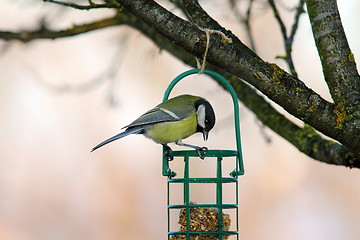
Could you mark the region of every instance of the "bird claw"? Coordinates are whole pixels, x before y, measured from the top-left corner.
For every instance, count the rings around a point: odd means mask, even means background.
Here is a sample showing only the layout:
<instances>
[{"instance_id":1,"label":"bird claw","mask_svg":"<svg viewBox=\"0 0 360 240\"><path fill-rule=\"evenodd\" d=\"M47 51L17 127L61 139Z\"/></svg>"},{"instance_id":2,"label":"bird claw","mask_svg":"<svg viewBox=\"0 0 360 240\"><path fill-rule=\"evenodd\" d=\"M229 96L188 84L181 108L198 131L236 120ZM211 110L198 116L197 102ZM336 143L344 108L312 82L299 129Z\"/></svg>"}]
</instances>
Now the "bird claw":
<instances>
[{"instance_id":1,"label":"bird claw","mask_svg":"<svg viewBox=\"0 0 360 240\"><path fill-rule=\"evenodd\" d=\"M167 159L168 161L172 161L174 158L172 155L172 150L169 146L165 146L165 149L163 157Z\"/></svg>"},{"instance_id":2,"label":"bird claw","mask_svg":"<svg viewBox=\"0 0 360 240\"><path fill-rule=\"evenodd\" d=\"M165 150L164 151L163 157L167 159L168 161L172 161L174 158L173 153L172 155L172 150L169 146L165 145L164 146ZM205 151L209 150L208 149L207 147L196 147L195 149L199 157L203 160L205 159ZM194 147L193 145L192 147Z\"/></svg>"},{"instance_id":3,"label":"bird claw","mask_svg":"<svg viewBox=\"0 0 360 240\"><path fill-rule=\"evenodd\" d=\"M200 147L196 149L196 151L199 157L203 160L205 159L205 153L202 151L205 151L209 149L206 147Z\"/></svg>"}]
</instances>

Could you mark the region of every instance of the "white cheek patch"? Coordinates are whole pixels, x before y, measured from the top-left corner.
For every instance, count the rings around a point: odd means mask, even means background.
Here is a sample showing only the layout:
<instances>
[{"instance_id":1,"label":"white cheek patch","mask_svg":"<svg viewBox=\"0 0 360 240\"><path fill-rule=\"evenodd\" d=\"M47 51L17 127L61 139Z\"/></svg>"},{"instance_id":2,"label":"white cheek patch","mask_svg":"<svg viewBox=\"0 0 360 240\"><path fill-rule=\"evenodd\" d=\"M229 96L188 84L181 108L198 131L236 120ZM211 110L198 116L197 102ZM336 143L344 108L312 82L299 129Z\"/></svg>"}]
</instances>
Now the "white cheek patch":
<instances>
[{"instance_id":1,"label":"white cheek patch","mask_svg":"<svg viewBox=\"0 0 360 240\"><path fill-rule=\"evenodd\" d=\"M196 113L197 115L197 121L199 126L203 128L205 128L205 115L206 117L205 110L205 105L201 104L203 105L199 105L199 106Z\"/></svg>"}]
</instances>

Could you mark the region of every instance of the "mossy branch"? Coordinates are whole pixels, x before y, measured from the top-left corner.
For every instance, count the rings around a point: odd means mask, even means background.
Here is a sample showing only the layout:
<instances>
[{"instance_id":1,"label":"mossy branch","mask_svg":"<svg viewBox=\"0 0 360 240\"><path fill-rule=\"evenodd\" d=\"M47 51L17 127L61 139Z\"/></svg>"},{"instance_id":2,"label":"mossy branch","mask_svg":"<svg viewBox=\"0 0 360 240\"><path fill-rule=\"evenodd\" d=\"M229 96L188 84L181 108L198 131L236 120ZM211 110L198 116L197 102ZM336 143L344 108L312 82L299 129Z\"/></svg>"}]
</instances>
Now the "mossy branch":
<instances>
[{"instance_id":1,"label":"mossy branch","mask_svg":"<svg viewBox=\"0 0 360 240\"><path fill-rule=\"evenodd\" d=\"M323 68L324 76L335 104L339 104L344 106L348 114L354 114L354 117L360 118L360 77L356 67L355 60L348 43L340 17L336 0L306 0L307 8L315 41Z\"/></svg>"}]
</instances>

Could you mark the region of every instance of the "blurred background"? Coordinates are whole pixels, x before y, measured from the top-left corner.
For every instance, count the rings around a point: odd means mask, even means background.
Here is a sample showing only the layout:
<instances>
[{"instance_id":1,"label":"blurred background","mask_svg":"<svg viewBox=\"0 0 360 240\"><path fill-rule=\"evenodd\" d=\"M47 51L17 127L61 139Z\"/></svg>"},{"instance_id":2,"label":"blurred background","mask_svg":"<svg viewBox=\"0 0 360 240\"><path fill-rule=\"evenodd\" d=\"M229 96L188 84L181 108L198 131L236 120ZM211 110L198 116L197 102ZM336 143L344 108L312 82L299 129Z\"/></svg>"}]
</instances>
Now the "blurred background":
<instances>
[{"instance_id":1,"label":"blurred background","mask_svg":"<svg viewBox=\"0 0 360 240\"><path fill-rule=\"evenodd\" d=\"M161 175L161 146L141 136L130 136L90 153L92 147L115 134L141 114L161 102L165 90L170 81L188 67L157 47L138 32L123 25L59 40L37 40L26 44L0 41L0 121L1 125L0 144L0 240L112 240L167 239L166 178ZM241 105L241 133L246 174L239 178L239 222L241 239L261 240L265 239L321 240L360 239L360 170L333 166L318 162L307 157L267 128L263 128L251 112ZM33 0L0 1L0 30L32 29L38 27L39 22L47 22L51 28L58 29L109 16L110 10L82 11L67 9ZM232 103L228 94L205 76L191 76L176 86L172 94L190 93L206 97L214 106L217 117L217 124L210 134L208 142L204 143L200 134L188 138L185 142L212 148L231 149L235 146L232 121ZM329 101L329 94L325 84L307 16L303 14L294 45L294 60L300 79ZM252 23L258 54L267 61L276 63L286 69L284 63L274 57L284 53L280 32L272 13L263 0L259 2ZM360 2L355 0L337 1L347 36L355 58L360 61L359 21ZM243 27L222 1L203 1L204 8L225 27L231 30L247 43L247 38ZM278 1L282 10L295 6L297 1ZM199 172L212 171L213 164L206 165L206 160L198 166ZM282 11L290 26L293 19L290 12ZM207 197L199 190L200 197ZM174 165L182 165L179 159ZM179 190L177 197L182 198Z\"/></svg>"}]
</instances>

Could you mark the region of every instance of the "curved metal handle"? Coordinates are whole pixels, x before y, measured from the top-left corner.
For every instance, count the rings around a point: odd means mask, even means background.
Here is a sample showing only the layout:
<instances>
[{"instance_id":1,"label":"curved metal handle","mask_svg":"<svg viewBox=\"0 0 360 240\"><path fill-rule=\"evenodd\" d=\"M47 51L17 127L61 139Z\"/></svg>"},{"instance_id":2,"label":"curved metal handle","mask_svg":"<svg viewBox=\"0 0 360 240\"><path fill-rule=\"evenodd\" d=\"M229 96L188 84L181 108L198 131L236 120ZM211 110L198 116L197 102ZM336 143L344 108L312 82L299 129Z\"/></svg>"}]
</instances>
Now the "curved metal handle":
<instances>
[{"instance_id":1,"label":"curved metal handle","mask_svg":"<svg viewBox=\"0 0 360 240\"><path fill-rule=\"evenodd\" d=\"M223 76L216 72L206 69L205 68L204 73L213 77L220 81L227 89L231 95L233 101L234 107L234 114L235 132L236 140L237 154L237 158L238 170L234 170L231 174L233 176L243 175L244 171L242 155L242 151L240 133L240 126L239 119L240 121L239 112L239 106L237 96L235 91L231 85ZM194 74L198 74L200 70L198 69L192 69L182 73L175 78L169 85L164 94L163 101L166 101L175 85L184 78L190 75ZM168 174L165 175L169 176Z\"/></svg>"}]
</instances>

